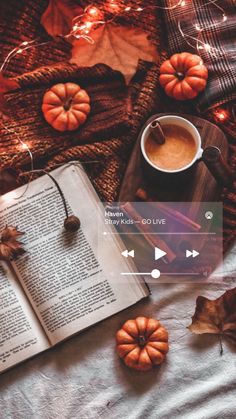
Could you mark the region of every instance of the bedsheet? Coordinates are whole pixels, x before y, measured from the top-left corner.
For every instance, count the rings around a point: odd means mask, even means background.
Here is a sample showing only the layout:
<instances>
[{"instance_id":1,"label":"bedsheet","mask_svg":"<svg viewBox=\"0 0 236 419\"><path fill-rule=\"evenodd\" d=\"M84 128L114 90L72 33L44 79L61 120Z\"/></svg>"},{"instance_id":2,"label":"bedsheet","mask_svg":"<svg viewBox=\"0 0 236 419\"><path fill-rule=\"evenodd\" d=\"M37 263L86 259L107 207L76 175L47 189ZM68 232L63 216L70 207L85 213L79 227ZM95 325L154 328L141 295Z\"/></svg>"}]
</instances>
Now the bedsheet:
<instances>
[{"instance_id":1,"label":"bedsheet","mask_svg":"<svg viewBox=\"0 0 236 419\"><path fill-rule=\"evenodd\" d=\"M191 334L185 327L190 324L197 296L202 295L212 298L218 297L227 289L235 286L233 278L236 273L235 257L236 246L226 259L225 269L231 276L224 285L170 284L152 285L152 296L132 307L100 323L54 348L4 373L0 378L0 419L80 419L113 418L142 419L146 418L157 419L235 419L236 415L235 389L236 385L236 348L224 341L224 354L220 357L218 337L212 335L198 336ZM127 318L134 318L139 315L153 316L160 319L170 334L170 350L165 363L149 372L143 373L133 371L124 366L115 353L115 332Z\"/></svg>"}]
</instances>

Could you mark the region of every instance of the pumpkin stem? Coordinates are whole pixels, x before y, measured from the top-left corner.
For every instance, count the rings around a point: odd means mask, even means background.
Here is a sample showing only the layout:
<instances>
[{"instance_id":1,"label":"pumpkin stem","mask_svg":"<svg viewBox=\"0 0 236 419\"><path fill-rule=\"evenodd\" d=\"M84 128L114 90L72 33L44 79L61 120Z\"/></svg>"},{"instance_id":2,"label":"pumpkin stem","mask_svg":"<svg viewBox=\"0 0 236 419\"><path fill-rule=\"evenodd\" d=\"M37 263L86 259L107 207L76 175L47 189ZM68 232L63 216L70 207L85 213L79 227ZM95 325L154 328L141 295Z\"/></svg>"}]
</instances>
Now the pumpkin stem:
<instances>
[{"instance_id":1,"label":"pumpkin stem","mask_svg":"<svg viewBox=\"0 0 236 419\"><path fill-rule=\"evenodd\" d=\"M176 72L175 74L175 78L176 76L181 82L185 77L185 75L184 74L180 72Z\"/></svg>"},{"instance_id":2,"label":"pumpkin stem","mask_svg":"<svg viewBox=\"0 0 236 419\"><path fill-rule=\"evenodd\" d=\"M146 340L145 336L141 335L139 337L139 345L141 346L145 346L146 344Z\"/></svg>"},{"instance_id":3,"label":"pumpkin stem","mask_svg":"<svg viewBox=\"0 0 236 419\"><path fill-rule=\"evenodd\" d=\"M70 109L73 99L72 97L71 97L67 99L63 106L66 111L68 111Z\"/></svg>"}]
</instances>

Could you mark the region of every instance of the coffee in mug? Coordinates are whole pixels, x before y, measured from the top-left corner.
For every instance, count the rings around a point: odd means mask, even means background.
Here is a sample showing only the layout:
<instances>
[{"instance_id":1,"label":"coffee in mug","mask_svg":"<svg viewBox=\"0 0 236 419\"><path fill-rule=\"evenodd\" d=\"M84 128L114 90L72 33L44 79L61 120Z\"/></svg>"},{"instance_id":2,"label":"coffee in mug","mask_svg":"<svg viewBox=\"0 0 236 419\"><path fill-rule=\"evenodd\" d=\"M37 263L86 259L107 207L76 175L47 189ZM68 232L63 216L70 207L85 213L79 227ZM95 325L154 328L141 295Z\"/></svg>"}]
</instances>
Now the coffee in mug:
<instances>
[{"instance_id":1,"label":"coffee in mug","mask_svg":"<svg viewBox=\"0 0 236 419\"><path fill-rule=\"evenodd\" d=\"M190 164L194 158L196 153L197 149L196 143L192 135L186 128L173 124L167 124L162 127L164 133L165 139L164 144L158 144L155 140L152 135L147 136L145 147L146 153L150 161L156 166L162 170L178 170Z\"/></svg>"},{"instance_id":2,"label":"coffee in mug","mask_svg":"<svg viewBox=\"0 0 236 419\"><path fill-rule=\"evenodd\" d=\"M165 141L163 144L159 144L155 139L152 134L153 133L151 125L155 120L154 120L147 125L144 130L141 137L141 150L144 158L149 165L158 171L166 173L176 173L181 172L191 167L202 155L203 151L201 145L201 137L196 127L189 121L177 115L168 115L157 118L156 121L159 123L164 133Z\"/></svg>"}]
</instances>

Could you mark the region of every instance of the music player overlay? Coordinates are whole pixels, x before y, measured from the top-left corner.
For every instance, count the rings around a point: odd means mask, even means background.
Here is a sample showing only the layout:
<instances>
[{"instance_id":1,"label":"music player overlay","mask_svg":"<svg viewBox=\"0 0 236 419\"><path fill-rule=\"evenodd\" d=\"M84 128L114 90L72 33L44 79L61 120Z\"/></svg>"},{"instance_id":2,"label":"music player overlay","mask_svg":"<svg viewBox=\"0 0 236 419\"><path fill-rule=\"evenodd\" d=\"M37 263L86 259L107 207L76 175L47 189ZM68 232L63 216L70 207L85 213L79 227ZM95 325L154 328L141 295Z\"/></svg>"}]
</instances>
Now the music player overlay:
<instances>
[{"instance_id":1,"label":"music player overlay","mask_svg":"<svg viewBox=\"0 0 236 419\"><path fill-rule=\"evenodd\" d=\"M222 242L222 203L186 202L182 203L172 202L126 202L120 203L105 204L102 209L104 216L103 230L99 232L99 246L102 250L104 241L119 240L120 250L122 258L131 262L136 274L148 277L149 281L158 283L183 282L219 283L222 279L214 275L216 268L222 264L223 255ZM131 275L130 271L121 269L119 280L124 280L126 275Z\"/></svg>"}]
</instances>

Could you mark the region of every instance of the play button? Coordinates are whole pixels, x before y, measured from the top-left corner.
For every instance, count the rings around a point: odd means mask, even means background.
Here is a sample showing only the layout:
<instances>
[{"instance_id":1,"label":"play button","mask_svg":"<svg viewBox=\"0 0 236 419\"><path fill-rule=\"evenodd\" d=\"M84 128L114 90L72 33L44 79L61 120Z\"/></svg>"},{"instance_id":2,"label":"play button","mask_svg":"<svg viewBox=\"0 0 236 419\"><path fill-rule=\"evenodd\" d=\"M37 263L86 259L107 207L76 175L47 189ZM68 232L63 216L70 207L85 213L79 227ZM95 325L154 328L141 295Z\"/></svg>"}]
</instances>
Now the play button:
<instances>
[{"instance_id":1,"label":"play button","mask_svg":"<svg viewBox=\"0 0 236 419\"><path fill-rule=\"evenodd\" d=\"M155 247L155 260L157 260L161 258L167 254L167 253L157 247Z\"/></svg>"}]
</instances>

